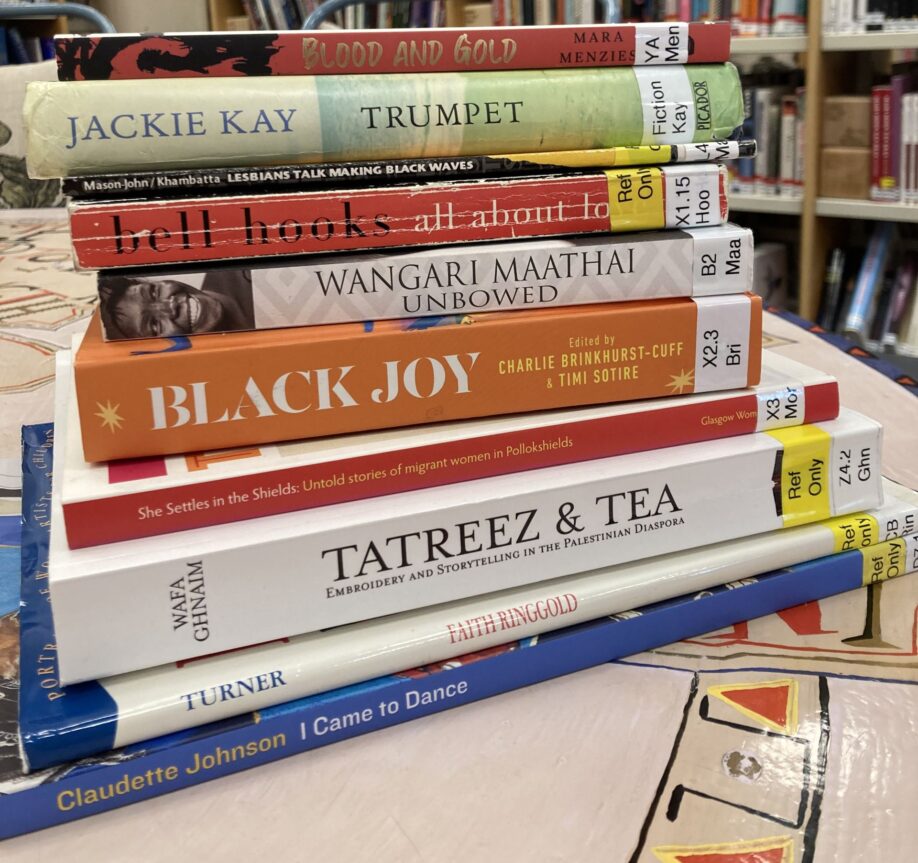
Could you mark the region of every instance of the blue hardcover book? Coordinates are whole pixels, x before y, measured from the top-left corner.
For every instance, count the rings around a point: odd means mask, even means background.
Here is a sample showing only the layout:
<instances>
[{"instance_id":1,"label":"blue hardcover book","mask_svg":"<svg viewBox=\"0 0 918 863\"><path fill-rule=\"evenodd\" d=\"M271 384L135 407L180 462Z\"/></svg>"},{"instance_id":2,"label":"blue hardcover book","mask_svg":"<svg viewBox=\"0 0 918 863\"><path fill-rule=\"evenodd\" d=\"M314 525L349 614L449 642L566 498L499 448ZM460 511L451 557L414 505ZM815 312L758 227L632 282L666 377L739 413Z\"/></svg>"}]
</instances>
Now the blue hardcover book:
<instances>
[{"instance_id":1,"label":"blue hardcover book","mask_svg":"<svg viewBox=\"0 0 918 863\"><path fill-rule=\"evenodd\" d=\"M477 653L276 706L228 720L139 743L97 757L26 775L14 754L18 747L8 747L0 761L0 838L17 835L132 803L314 748L725 627L746 619L862 586L867 581L903 574L918 563L918 542L914 534L907 539L837 554L776 572L512 643ZM48 530L53 434L50 423L24 429L22 569L25 607L48 603L42 585L47 573ZM0 680L0 731L11 742L18 742L15 708L18 680ZM21 664L48 691L55 689L53 641L35 659ZM397 706L380 714L380 704Z\"/></svg>"}]
</instances>

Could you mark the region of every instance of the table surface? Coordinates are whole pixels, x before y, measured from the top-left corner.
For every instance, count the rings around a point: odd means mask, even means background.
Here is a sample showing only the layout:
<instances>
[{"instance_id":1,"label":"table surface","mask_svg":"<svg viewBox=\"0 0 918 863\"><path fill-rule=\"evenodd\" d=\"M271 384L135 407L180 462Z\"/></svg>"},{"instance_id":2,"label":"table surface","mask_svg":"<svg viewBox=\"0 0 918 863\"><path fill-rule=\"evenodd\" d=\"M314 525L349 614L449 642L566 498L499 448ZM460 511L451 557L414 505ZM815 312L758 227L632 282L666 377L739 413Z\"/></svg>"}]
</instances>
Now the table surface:
<instances>
[{"instance_id":1,"label":"table surface","mask_svg":"<svg viewBox=\"0 0 918 863\"><path fill-rule=\"evenodd\" d=\"M867 591L859 591L679 644L320 749L129 807L3 842L0 851L4 863L87 860L175 861L180 860L467 861L478 858L508 861L655 861L665 863L902 863L916 859L918 787L918 576L875 587L872 637L863 637L868 620ZM830 372L840 380L843 403L884 423L884 473L918 489L918 398L901 385L788 321L766 316L767 348ZM23 326L0 317L0 466L13 464L9 447L14 425L50 419L50 362L92 304L87 282L61 263L55 287L65 313ZM762 723L718 700L712 686L788 682L798 710L796 738L764 734ZM723 766L728 754L757 759L763 767L756 780ZM57 214L44 216L48 243L66 245ZM689 696L693 689L709 693L707 716ZM687 789L677 810L669 805L676 784ZM12 284L0 257L0 294ZM8 492L0 509L15 507L14 492ZM822 758L818 741L828 736Z\"/></svg>"}]
</instances>

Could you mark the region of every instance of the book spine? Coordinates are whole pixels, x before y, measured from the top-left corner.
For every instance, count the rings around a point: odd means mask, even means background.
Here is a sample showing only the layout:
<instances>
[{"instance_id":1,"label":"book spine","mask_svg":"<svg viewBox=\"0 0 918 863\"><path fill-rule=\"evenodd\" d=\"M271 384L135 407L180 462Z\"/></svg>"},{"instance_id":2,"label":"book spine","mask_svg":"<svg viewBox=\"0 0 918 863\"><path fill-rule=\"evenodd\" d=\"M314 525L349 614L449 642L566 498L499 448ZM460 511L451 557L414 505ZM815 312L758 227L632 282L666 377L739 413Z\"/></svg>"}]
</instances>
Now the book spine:
<instances>
[{"instance_id":1,"label":"book spine","mask_svg":"<svg viewBox=\"0 0 918 863\"><path fill-rule=\"evenodd\" d=\"M75 373L84 451L88 462L214 449L467 418L741 387L756 384L760 373L761 299L748 294L592 306L483 314L459 319L377 322L370 330L356 323L292 329L264 338L248 334L125 342L88 356L86 340L77 356Z\"/></svg>"},{"instance_id":2,"label":"book spine","mask_svg":"<svg viewBox=\"0 0 918 863\"><path fill-rule=\"evenodd\" d=\"M796 177L797 147L796 137L797 129L797 101L796 96L787 96L782 99L781 114L779 158L780 156L779 190L782 195L797 195L800 190Z\"/></svg>"},{"instance_id":3,"label":"book spine","mask_svg":"<svg viewBox=\"0 0 918 863\"><path fill-rule=\"evenodd\" d=\"M876 200L880 198L880 181L882 174L882 149L883 127L882 98L882 86L873 86L871 90L871 173L870 198Z\"/></svg>"},{"instance_id":4,"label":"book spine","mask_svg":"<svg viewBox=\"0 0 918 863\"><path fill-rule=\"evenodd\" d=\"M891 175L891 131L890 127L891 113L891 88L888 84L874 87L872 93L874 101L874 121L877 125L872 128L873 144L873 160L877 173L876 184L871 186L871 198L880 201L888 201L893 199L893 179Z\"/></svg>"},{"instance_id":5,"label":"book spine","mask_svg":"<svg viewBox=\"0 0 918 863\"><path fill-rule=\"evenodd\" d=\"M880 196L882 200L895 200L896 196L895 187L895 180L892 174L892 106L891 102L892 88L888 85L883 87L881 97L882 127L881 150L881 157Z\"/></svg>"},{"instance_id":6,"label":"book spine","mask_svg":"<svg viewBox=\"0 0 918 863\"><path fill-rule=\"evenodd\" d=\"M448 661L460 650L479 654L500 647L509 638L528 639L558 628L576 626L637 607L711 590L721 585L852 549L865 549L898 540L889 550L899 555L907 546L902 538L916 531L918 503L904 500L891 502L879 510L838 517L828 522L782 531L776 538L742 540L468 600L238 651L229 656L211 657L70 687L41 686L39 675L23 673L19 728L27 763L34 770L354 684L417 667ZM37 592L36 578L23 581L22 667L30 669L57 662L47 645L56 643L48 600Z\"/></svg>"},{"instance_id":7,"label":"book spine","mask_svg":"<svg viewBox=\"0 0 918 863\"><path fill-rule=\"evenodd\" d=\"M321 253L376 248L515 239L534 237L721 225L727 219L726 168L720 164L623 168L578 175L483 182L441 183L421 186L171 200L156 199L116 202L70 204L70 225L75 256L80 267L100 269L155 264Z\"/></svg>"},{"instance_id":8,"label":"book spine","mask_svg":"<svg viewBox=\"0 0 918 863\"><path fill-rule=\"evenodd\" d=\"M817 426L801 426L645 454L641 453L526 473L524 485L513 475L387 499L388 517L381 518L377 507L357 504L319 511L305 530L297 513L276 517L276 528L224 544L206 531L179 534L154 553L148 539L122 545L113 551L52 552L50 582L62 684L94 679L516 587L872 508L881 506L880 428L872 422L846 413L843 419ZM259 572L257 607L252 604L252 572ZM118 652L103 648L118 643Z\"/></svg>"},{"instance_id":9,"label":"book spine","mask_svg":"<svg viewBox=\"0 0 918 863\"><path fill-rule=\"evenodd\" d=\"M644 145L587 150L484 156L469 156L457 159L422 158L307 165L282 165L260 168L220 168L92 175L65 178L62 184L63 194L79 198L141 197L145 195L170 196L232 191L243 194L248 189L306 190L315 187L396 183L517 175L580 172L590 168L603 169L620 166L726 161L754 156L756 143L750 139L681 145Z\"/></svg>"},{"instance_id":10,"label":"book spine","mask_svg":"<svg viewBox=\"0 0 918 863\"><path fill-rule=\"evenodd\" d=\"M772 31L772 35L797 35L805 32L806 20L805 11L800 0L774 0L773 16L774 20Z\"/></svg>"},{"instance_id":11,"label":"book spine","mask_svg":"<svg viewBox=\"0 0 918 863\"><path fill-rule=\"evenodd\" d=\"M728 63L713 65L547 70L529 74L514 72L460 72L424 77L423 105L418 95L416 74L232 79L176 79L166 88L154 81L32 82L27 89L24 112L27 135L27 167L33 178L143 170L153 163L164 169L472 155L523 151L589 149L602 140L619 145L703 143L727 138L742 121L742 98L737 68ZM595 92L614 94L614 98L594 99Z\"/></svg>"},{"instance_id":12,"label":"book spine","mask_svg":"<svg viewBox=\"0 0 918 863\"><path fill-rule=\"evenodd\" d=\"M63 504L63 516L70 548L79 548L237 521L535 469L802 424L832 420L838 416L838 391L835 382L809 385L783 383L751 393L736 394L708 404L693 404L670 400L665 407L643 415L623 415L556 423L536 429L480 435L454 442L419 445L378 454L357 456L228 478L200 479L192 485L178 485ZM219 463L223 452L195 456L195 464ZM195 500L227 500L220 508L196 509ZM501 459L487 460L474 458L482 452L501 452ZM360 476L360 484L348 479Z\"/></svg>"},{"instance_id":13,"label":"book spine","mask_svg":"<svg viewBox=\"0 0 918 863\"><path fill-rule=\"evenodd\" d=\"M824 283L822 301L818 323L824 329L830 332L835 330L840 310L842 295L842 283L846 255L844 249L837 247L832 249L827 267Z\"/></svg>"},{"instance_id":14,"label":"book spine","mask_svg":"<svg viewBox=\"0 0 918 863\"><path fill-rule=\"evenodd\" d=\"M890 316L889 325L883 337L883 342L885 346L895 347L898 337L907 309L909 299L914 289L918 275L918 259L911 255L897 268L895 289L890 305Z\"/></svg>"},{"instance_id":15,"label":"book spine","mask_svg":"<svg viewBox=\"0 0 918 863\"><path fill-rule=\"evenodd\" d=\"M891 200L902 201L901 155L903 135L903 101L909 81L906 75L893 75L890 80L890 151L889 158L890 170L889 174L890 184L889 192Z\"/></svg>"},{"instance_id":16,"label":"book spine","mask_svg":"<svg viewBox=\"0 0 918 863\"><path fill-rule=\"evenodd\" d=\"M802 196L805 174L805 157L806 149L805 145L806 125L806 90L804 86L796 89L797 111L795 137L795 153L794 174L797 194Z\"/></svg>"},{"instance_id":17,"label":"book spine","mask_svg":"<svg viewBox=\"0 0 918 863\"><path fill-rule=\"evenodd\" d=\"M901 132L899 156L900 200L904 203L911 203L912 194L911 189L911 150L910 146L912 134L911 128L912 124L912 98L910 93L904 93L902 99L901 122Z\"/></svg>"},{"instance_id":18,"label":"book spine","mask_svg":"<svg viewBox=\"0 0 918 863\"><path fill-rule=\"evenodd\" d=\"M918 92L907 95L911 105L909 141L908 147L909 157L909 186L908 203L918 203Z\"/></svg>"},{"instance_id":19,"label":"book spine","mask_svg":"<svg viewBox=\"0 0 918 863\"><path fill-rule=\"evenodd\" d=\"M894 232L893 223L882 223L872 235L856 281L849 309L845 318L844 331L856 337L862 337L872 318L872 312L883 276Z\"/></svg>"},{"instance_id":20,"label":"book spine","mask_svg":"<svg viewBox=\"0 0 918 863\"><path fill-rule=\"evenodd\" d=\"M857 28L854 22L855 14L855 5L854 0L838 0L837 14L836 19L836 31L847 32L851 32Z\"/></svg>"},{"instance_id":21,"label":"book spine","mask_svg":"<svg viewBox=\"0 0 918 863\"><path fill-rule=\"evenodd\" d=\"M906 545L904 565L890 566L894 544L845 551L762 576L742 580L580 626L558 630L537 639L523 639L486 653L465 654L454 661L370 681L364 686L335 691L251 714L228 727L220 722L209 731L152 740L126 761L88 762L57 773L46 781L23 787L4 797L0 838L6 838L111 809L314 748L685 639L716 631L746 620L871 584L918 569L914 533ZM25 431L23 560L35 562L24 573L24 596L34 595L33 577L47 570L47 500L50 496L50 458L45 440L51 426L32 426ZM98 796L91 805L83 805L89 791L104 787L118 788L118 793ZM23 677L36 674L39 666L21 663ZM246 758L216 758L216 753L247 752ZM398 705L397 711L379 711L380 700ZM347 717L366 717L366 722L341 721ZM44 663L54 664L57 657L52 654Z\"/></svg>"},{"instance_id":22,"label":"book spine","mask_svg":"<svg viewBox=\"0 0 918 863\"><path fill-rule=\"evenodd\" d=\"M599 238L590 237L509 244L441 247L406 253L334 256L289 266L213 268L187 272L103 271L98 278L104 338L114 340L155 336L164 324L172 336L437 315L616 302L668 297L716 295L752 291L752 235L749 230L728 224L722 227ZM181 303L206 302L213 296L251 310L253 314L192 320ZM115 313L129 292L146 326L130 327ZM166 322L156 304L161 293L168 290L175 304Z\"/></svg>"},{"instance_id":23,"label":"book spine","mask_svg":"<svg viewBox=\"0 0 918 863\"><path fill-rule=\"evenodd\" d=\"M760 152L757 140L756 152L753 157L742 160L736 168L736 190L743 193L754 193L756 159ZM756 140L755 109L755 88L748 87L744 89L744 119L742 125L742 133L745 138Z\"/></svg>"},{"instance_id":24,"label":"book spine","mask_svg":"<svg viewBox=\"0 0 918 863\"><path fill-rule=\"evenodd\" d=\"M756 103L755 109L756 115L755 122L757 141L757 153L755 159L755 180L754 189L757 194L774 195L778 190L779 154L780 147L781 115L780 96L773 88L758 88L755 93Z\"/></svg>"}]
</instances>

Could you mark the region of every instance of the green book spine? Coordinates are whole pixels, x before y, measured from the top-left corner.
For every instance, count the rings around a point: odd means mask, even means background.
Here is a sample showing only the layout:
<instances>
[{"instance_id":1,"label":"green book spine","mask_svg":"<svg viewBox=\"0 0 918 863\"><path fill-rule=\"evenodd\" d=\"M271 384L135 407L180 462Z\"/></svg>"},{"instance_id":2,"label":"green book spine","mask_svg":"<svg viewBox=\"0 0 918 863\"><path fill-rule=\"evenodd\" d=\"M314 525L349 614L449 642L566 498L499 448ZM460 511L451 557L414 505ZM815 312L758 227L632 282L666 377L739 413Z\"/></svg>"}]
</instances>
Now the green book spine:
<instances>
[{"instance_id":1,"label":"green book spine","mask_svg":"<svg viewBox=\"0 0 918 863\"><path fill-rule=\"evenodd\" d=\"M454 156L591 149L622 146L699 143L725 139L743 120L742 94L737 70L730 64L682 66L402 75L195 79L137 81L35 82L29 85L25 106L30 176L42 178L120 171Z\"/></svg>"}]
</instances>

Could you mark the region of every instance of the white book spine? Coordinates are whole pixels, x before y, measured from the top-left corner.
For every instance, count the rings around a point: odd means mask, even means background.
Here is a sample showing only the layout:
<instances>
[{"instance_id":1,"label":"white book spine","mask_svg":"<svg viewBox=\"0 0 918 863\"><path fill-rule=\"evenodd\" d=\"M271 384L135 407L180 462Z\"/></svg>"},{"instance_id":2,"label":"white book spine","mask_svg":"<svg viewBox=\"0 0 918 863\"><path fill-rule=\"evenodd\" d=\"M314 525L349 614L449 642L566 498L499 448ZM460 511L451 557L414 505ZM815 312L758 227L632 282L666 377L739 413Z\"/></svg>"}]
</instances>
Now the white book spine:
<instances>
[{"instance_id":1,"label":"white book spine","mask_svg":"<svg viewBox=\"0 0 918 863\"><path fill-rule=\"evenodd\" d=\"M881 504L879 425L848 411L836 421L551 468L313 510L307 519L297 512L261 519L245 531L228 525L74 551L66 548L59 495L55 501L49 577L63 684L97 678L433 605L877 507Z\"/></svg>"},{"instance_id":2,"label":"white book spine","mask_svg":"<svg viewBox=\"0 0 918 863\"><path fill-rule=\"evenodd\" d=\"M752 289L752 232L735 225L722 225L695 232L671 231L603 238L583 237L561 240L440 247L406 253L343 255L299 262L295 266L234 267L163 274L138 271L135 276L99 274L99 291L103 306L125 281L155 287L158 282L186 285L190 297L231 296L253 310L254 320L239 318L238 329L257 329L559 306L683 296L705 296L744 292ZM710 256L728 264L711 277ZM138 291L141 303L155 291ZM198 332L191 323L188 332L175 334L193 335ZM220 331L232 325L219 323Z\"/></svg>"},{"instance_id":3,"label":"white book spine","mask_svg":"<svg viewBox=\"0 0 918 863\"><path fill-rule=\"evenodd\" d=\"M905 97L910 106L908 127L909 179L908 203L918 203L918 93L910 93Z\"/></svg>"},{"instance_id":4,"label":"white book spine","mask_svg":"<svg viewBox=\"0 0 918 863\"><path fill-rule=\"evenodd\" d=\"M778 146L777 112L773 110L775 95L774 90L767 88L758 88L755 92L755 133L757 141L757 150L754 160L755 169L754 190L756 194L774 194L777 188L776 177L773 172L774 154Z\"/></svg>"},{"instance_id":5,"label":"white book spine","mask_svg":"<svg viewBox=\"0 0 918 863\"><path fill-rule=\"evenodd\" d=\"M806 117L806 89L801 87L796 90L797 104L795 138L795 156L794 175L798 195L802 195L805 172L805 140Z\"/></svg>"},{"instance_id":6,"label":"white book spine","mask_svg":"<svg viewBox=\"0 0 918 863\"><path fill-rule=\"evenodd\" d=\"M782 100L779 157L780 161L779 190L782 195L796 196L801 191L796 178L797 146L796 140L797 124L797 102L795 97L790 97Z\"/></svg>"},{"instance_id":7,"label":"white book spine","mask_svg":"<svg viewBox=\"0 0 918 863\"><path fill-rule=\"evenodd\" d=\"M117 747L382 676L449 659L460 653L483 650L558 628L570 626L684 594L691 594L820 557L913 534L918 516L918 494L893 486L903 497L891 497L882 509L786 530L774 536L752 537L649 560L362 623L197 661L107 679L99 682L117 706Z\"/></svg>"}]
</instances>

